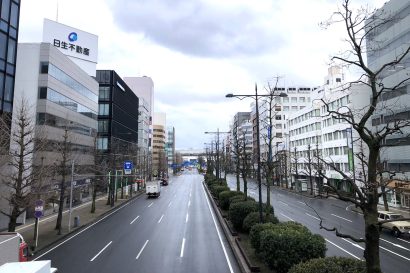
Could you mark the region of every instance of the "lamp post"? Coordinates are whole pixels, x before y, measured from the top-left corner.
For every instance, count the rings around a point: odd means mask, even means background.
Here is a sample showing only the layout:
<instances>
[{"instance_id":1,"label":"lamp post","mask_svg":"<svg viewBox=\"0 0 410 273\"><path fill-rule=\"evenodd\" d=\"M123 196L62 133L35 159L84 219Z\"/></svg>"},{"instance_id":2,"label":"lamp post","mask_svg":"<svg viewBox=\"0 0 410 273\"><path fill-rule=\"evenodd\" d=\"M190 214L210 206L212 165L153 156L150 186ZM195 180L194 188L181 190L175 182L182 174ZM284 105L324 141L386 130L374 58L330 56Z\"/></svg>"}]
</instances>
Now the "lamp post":
<instances>
[{"instance_id":1,"label":"lamp post","mask_svg":"<svg viewBox=\"0 0 410 273\"><path fill-rule=\"evenodd\" d=\"M258 92L257 85L255 82L255 94L253 95L235 95L231 93L226 95L227 98L231 98L235 97L241 100L247 97L254 98L256 103L255 105L256 107L256 114L257 146L257 180L258 184L259 204L259 220L262 224L263 220L262 201L261 176L261 167L260 146L260 130L259 113L258 96L261 97L287 97L287 94L282 92L278 95L269 94L265 95L258 95Z\"/></svg>"},{"instance_id":2,"label":"lamp post","mask_svg":"<svg viewBox=\"0 0 410 273\"><path fill-rule=\"evenodd\" d=\"M217 132L203 132L206 134L217 134L216 151L216 176L218 180L220 177L220 168L219 151L219 135L222 134L231 133L229 132L220 132L218 127Z\"/></svg>"}]
</instances>

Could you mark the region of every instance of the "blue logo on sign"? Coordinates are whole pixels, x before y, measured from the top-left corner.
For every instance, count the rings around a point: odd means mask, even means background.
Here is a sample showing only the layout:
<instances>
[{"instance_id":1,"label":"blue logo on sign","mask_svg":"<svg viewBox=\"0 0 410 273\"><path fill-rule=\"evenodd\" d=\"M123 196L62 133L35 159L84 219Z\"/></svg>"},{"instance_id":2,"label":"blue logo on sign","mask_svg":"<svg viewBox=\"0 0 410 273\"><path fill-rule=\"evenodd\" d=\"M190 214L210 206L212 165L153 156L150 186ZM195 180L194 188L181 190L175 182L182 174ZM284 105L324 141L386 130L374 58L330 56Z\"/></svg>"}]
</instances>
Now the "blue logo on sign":
<instances>
[{"instance_id":1,"label":"blue logo on sign","mask_svg":"<svg viewBox=\"0 0 410 273\"><path fill-rule=\"evenodd\" d=\"M78 37L76 32L71 32L68 36L69 41L72 42L76 41Z\"/></svg>"}]
</instances>

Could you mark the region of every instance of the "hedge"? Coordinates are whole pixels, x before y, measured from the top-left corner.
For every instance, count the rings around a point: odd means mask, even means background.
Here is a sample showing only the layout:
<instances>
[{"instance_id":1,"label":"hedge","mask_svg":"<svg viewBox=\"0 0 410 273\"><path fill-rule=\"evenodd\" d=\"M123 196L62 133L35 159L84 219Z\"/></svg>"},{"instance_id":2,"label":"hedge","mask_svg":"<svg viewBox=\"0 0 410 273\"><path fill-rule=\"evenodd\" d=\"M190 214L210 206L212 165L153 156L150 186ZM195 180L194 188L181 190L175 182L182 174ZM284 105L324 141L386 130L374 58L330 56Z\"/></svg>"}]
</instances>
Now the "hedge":
<instances>
[{"instance_id":1,"label":"hedge","mask_svg":"<svg viewBox=\"0 0 410 273\"><path fill-rule=\"evenodd\" d=\"M260 252L264 262L278 273L286 273L294 265L315 258L325 257L326 249L326 244L324 238L319 235L313 234L304 227L302 228L296 225L281 225L279 224L270 229L266 229L260 232Z\"/></svg>"},{"instance_id":2,"label":"hedge","mask_svg":"<svg viewBox=\"0 0 410 273\"><path fill-rule=\"evenodd\" d=\"M269 222L267 223L260 223L253 225L250 229L249 236L252 247L254 248L256 253L260 253L260 236L261 232L268 229L272 229L275 224Z\"/></svg>"},{"instance_id":3,"label":"hedge","mask_svg":"<svg viewBox=\"0 0 410 273\"><path fill-rule=\"evenodd\" d=\"M213 184L210 188L210 190L213 196L218 199L219 197L219 193L224 191L228 191L230 190L229 187L222 185L217 184Z\"/></svg>"},{"instance_id":4,"label":"hedge","mask_svg":"<svg viewBox=\"0 0 410 273\"><path fill-rule=\"evenodd\" d=\"M230 191L224 191L219 193L219 202L220 208L224 210L228 210L229 208L230 202L230 198L235 196L239 196L242 195L243 197L243 193L242 192L234 191L228 190Z\"/></svg>"},{"instance_id":5,"label":"hedge","mask_svg":"<svg viewBox=\"0 0 410 273\"><path fill-rule=\"evenodd\" d=\"M229 218L234 228L241 231L242 227L243 221L248 214L252 212L256 212L258 209L256 202L252 201L241 201L243 202L231 203L231 204L229 208Z\"/></svg>"},{"instance_id":6,"label":"hedge","mask_svg":"<svg viewBox=\"0 0 410 273\"><path fill-rule=\"evenodd\" d=\"M243 222L242 229L244 232L249 233L250 230L254 225L259 223L260 218L259 216L259 212L250 212L245 218ZM268 219L267 216L264 212L263 214L263 223L267 223L269 222L275 224L276 224L279 222L277 218L272 214L269 214Z\"/></svg>"},{"instance_id":7,"label":"hedge","mask_svg":"<svg viewBox=\"0 0 410 273\"><path fill-rule=\"evenodd\" d=\"M327 257L321 258L312 259L302 263L293 266L287 273L366 273L366 265L364 261L360 261L356 259L352 258L342 257Z\"/></svg>"}]
</instances>

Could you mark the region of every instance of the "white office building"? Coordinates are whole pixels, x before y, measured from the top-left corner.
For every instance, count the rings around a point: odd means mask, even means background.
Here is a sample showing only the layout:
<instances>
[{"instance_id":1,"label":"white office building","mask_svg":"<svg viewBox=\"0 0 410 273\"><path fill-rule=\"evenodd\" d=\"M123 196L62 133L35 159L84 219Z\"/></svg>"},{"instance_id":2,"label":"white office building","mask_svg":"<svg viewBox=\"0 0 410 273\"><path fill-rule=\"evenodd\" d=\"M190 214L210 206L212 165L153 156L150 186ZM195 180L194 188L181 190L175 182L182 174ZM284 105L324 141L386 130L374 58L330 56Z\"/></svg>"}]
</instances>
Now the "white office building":
<instances>
[{"instance_id":1,"label":"white office building","mask_svg":"<svg viewBox=\"0 0 410 273\"><path fill-rule=\"evenodd\" d=\"M361 149L365 152L365 148L361 146L355 131L350 134L351 125L343 120L331 116L327 110L343 113L350 110L360 112L368 103L369 89L363 84L352 85L347 89L342 70L338 67L330 67L324 85L314 90L311 94L311 102L309 106L291 114L288 121L288 136L290 160L290 170L292 185L299 190L308 191L312 182L313 190L317 193L319 185L328 183L345 192L350 192L351 190L338 170L353 178L354 171L359 181L361 174L361 164L348 156L351 147L356 154ZM327 178L320 180L319 171ZM324 160L327 164L318 159Z\"/></svg>"}]
</instances>

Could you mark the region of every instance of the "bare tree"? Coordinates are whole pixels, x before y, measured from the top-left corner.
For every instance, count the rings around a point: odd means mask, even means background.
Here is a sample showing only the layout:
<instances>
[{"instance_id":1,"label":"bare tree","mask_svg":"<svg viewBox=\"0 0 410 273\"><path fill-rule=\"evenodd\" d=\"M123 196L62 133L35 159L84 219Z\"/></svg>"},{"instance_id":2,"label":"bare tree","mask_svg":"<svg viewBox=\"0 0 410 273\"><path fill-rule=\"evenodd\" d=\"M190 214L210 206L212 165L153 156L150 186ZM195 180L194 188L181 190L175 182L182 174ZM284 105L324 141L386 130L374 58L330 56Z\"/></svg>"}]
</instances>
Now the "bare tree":
<instances>
[{"instance_id":1,"label":"bare tree","mask_svg":"<svg viewBox=\"0 0 410 273\"><path fill-rule=\"evenodd\" d=\"M2 157L4 161L8 166L4 168L5 172L2 179L6 189L3 193L5 198L9 203L10 207L10 211L1 211L2 214L6 215L9 219L8 231L15 231L18 217L24 213L33 202L35 197L32 193L32 187L36 187L42 169L33 169L33 160L35 152L41 148L41 144L40 137L37 141L36 136L40 136L39 131L36 135L36 128L28 102L23 97L20 102L16 103L16 113L11 121L8 114L3 115L0 119L0 138L2 149ZM9 140L10 146L6 145Z\"/></svg>"},{"instance_id":2,"label":"bare tree","mask_svg":"<svg viewBox=\"0 0 410 273\"><path fill-rule=\"evenodd\" d=\"M233 130L233 148L232 152L234 156L235 160L235 166L236 186L236 190L239 191L240 191L240 163L241 165L240 158L240 144L238 131L239 127L238 121L236 122L235 122ZM247 186L244 185L244 192L246 196L247 194ZM245 191L246 189L246 193Z\"/></svg>"},{"instance_id":3,"label":"bare tree","mask_svg":"<svg viewBox=\"0 0 410 273\"><path fill-rule=\"evenodd\" d=\"M322 101L326 107L327 113L335 118L349 123L366 146L366 157L362 159L367 174L362 183L357 183L353 177L339 170L335 169L350 185L353 190L355 197L350 197L345 195L332 185L326 185L333 190L341 200L349 201L362 209L365 226L365 238L356 238L347 234L342 234L335 228L322 228L335 231L338 236L349 238L357 242L365 242L365 248L364 254L368 273L380 273L379 238L379 228L377 207L379 198L382 194L378 191L380 184L377 178L378 173L377 165L380 152L386 145L386 138L391 135L403 133L403 129L410 125L410 121L398 115L401 109L393 108L382 102L383 95L397 90L409 82L408 76L392 84L383 81L383 73L401 63L410 51L410 46L405 45L401 52L396 51L397 56L375 68L365 63L367 52L374 49L377 44L371 42L376 33L387 24L397 19L386 13L371 13L364 8L354 11L351 7L351 0L343 0L342 7L326 22L321 25L326 27L331 24L340 22L345 26L347 34L346 40L349 46L348 50L340 55L333 57L332 60L343 65L352 67L361 71L362 75L355 81L349 83L343 87L347 90L358 84L368 87L370 95L370 104L362 109L333 109L323 99ZM388 111L390 118L385 117L379 126L372 128L368 126L371 122L376 111ZM323 164L332 165L328 162L322 160Z\"/></svg>"}]
</instances>

